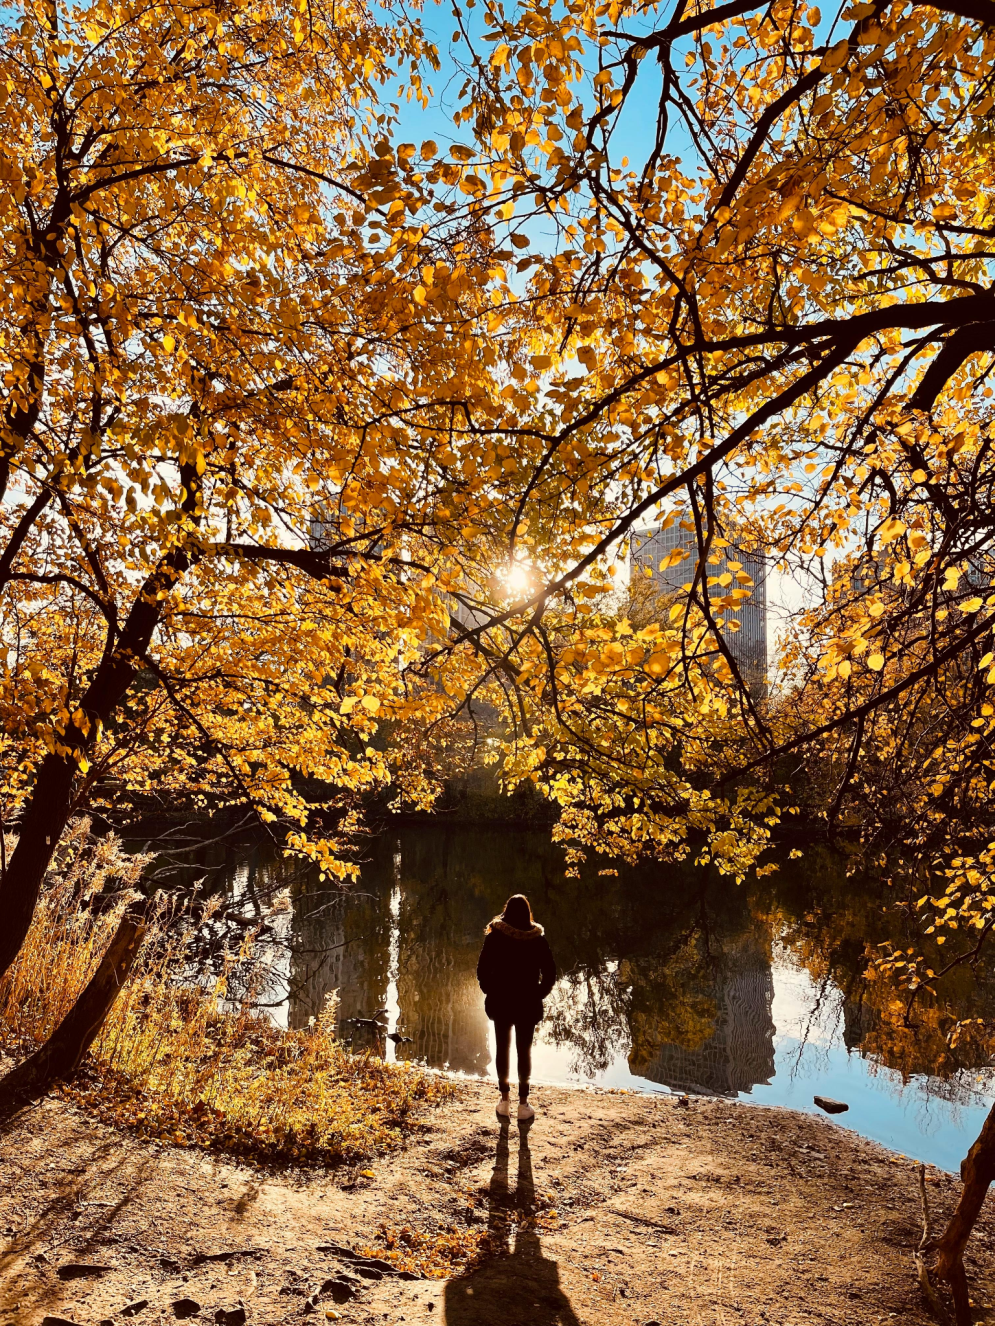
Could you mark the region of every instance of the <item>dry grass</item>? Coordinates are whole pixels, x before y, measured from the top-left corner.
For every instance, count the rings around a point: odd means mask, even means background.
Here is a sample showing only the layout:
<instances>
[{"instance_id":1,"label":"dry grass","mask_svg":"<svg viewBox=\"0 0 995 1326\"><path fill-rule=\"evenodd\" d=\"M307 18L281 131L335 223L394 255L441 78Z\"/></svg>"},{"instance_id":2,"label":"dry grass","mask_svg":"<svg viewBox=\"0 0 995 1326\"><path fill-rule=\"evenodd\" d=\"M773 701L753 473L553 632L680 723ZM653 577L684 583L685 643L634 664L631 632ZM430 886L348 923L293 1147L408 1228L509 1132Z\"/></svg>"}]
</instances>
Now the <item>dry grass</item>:
<instances>
[{"instance_id":1,"label":"dry grass","mask_svg":"<svg viewBox=\"0 0 995 1326\"><path fill-rule=\"evenodd\" d=\"M451 1097L454 1085L412 1066L391 1066L374 1057L349 1055L334 1037L334 1003L308 1028L283 1032L253 1010L251 992L258 984L252 936L224 959L221 975L209 980L195 976L198 927L188 913L172 913L164 904L151 924L132 976L112 1010L82 1072L63 1090L108 1121L181 1145L223 1151L260 1163L311 1165L357 1163L399 1145L412 1105ZM9 1051L25 1052L46 1038L70 1008L98 962L146 862L125 856L116 840L93 841L86 821L79 821L60 852L21 954L0 985L0 1032ZM234 989L249 991L233 1008L229 992Z\"/></svg>"}]
</instances>

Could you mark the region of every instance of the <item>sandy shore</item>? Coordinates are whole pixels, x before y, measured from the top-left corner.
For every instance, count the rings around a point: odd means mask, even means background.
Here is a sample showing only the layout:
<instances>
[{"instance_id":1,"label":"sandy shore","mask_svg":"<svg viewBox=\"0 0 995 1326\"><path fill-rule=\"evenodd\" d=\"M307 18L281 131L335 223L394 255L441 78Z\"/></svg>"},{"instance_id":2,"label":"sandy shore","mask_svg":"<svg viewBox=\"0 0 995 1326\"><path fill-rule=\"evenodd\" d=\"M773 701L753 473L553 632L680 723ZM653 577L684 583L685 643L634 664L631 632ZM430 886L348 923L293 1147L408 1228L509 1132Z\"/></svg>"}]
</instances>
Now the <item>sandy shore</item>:
<instances>
[{"instance_id":1,"label":"sandy shore","mask_svg":"<svg viewBox=\"0 0 995 1326\"><path fill-rule=\"evenodd\" d=\"M406 1149L371 1166L372 1174L339 1171L290 1176L267 1175L200 1152L147 1143L99 1124L75 1107L51 1101L22 1116L0 1140L0 1233L0 1326L39 1326L47 1314L84 1326L173 1323L189 1310L191 1321L276 1326L292 1322L445 1323L449 1326L643 1326L799 1326L817 1323L928 1322L910 1264L921 1227L914 1165L817 1117L730 1103L543 1087L536 1091L537 1120L526 1130L498 1126L490 1087L466 1082L456 1103L420 1114ZM468 1238L489 1229L493 1254L469 1275L446 1279L403 1279L357 1263L347 1250L374 1245L381 1225L433 1236L449 1228ZM995 1202L990 1198L969 1262L979 1320L995 1321ZM950 1209L959 1187L954 1177L930 1170L929 1192L939 1218ZM73 1275L72 1263L108 1268Z\"/></svg>"}]
</instances>

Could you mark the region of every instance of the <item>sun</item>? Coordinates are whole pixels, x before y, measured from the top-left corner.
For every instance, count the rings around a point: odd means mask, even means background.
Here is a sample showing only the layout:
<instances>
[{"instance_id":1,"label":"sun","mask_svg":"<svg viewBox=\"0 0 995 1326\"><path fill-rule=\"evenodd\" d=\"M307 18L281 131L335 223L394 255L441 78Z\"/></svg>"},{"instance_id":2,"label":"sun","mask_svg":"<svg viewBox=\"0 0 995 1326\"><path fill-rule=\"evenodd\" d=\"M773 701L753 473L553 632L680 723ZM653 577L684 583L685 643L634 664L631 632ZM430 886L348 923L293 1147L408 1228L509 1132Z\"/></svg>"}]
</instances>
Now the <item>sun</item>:
<instances>
[{"instance_id":1,"label":"sun","mask_svg":"<svg viewBox=\"0 0 995 1326\"><path fill-rule=\"evenodd\" d=\"M502 574L502 578L507 591L512 595L521 595L526 593L531 589L533 582L533 572L531 567L525 563L516 561L508 566Z\"/></svg>"}]
</instances>

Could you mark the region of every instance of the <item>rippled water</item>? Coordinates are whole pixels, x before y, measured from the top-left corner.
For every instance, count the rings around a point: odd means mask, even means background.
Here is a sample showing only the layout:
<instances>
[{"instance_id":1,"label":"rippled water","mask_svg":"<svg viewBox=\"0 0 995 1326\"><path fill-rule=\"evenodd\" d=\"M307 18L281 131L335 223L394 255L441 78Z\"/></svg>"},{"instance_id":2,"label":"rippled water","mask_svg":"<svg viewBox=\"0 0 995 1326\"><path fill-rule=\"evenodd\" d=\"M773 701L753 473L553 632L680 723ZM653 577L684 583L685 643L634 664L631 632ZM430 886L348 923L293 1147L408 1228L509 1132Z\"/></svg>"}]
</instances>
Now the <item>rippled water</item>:
<instances>
[{"instance_id":1,"label":"rippled water","mask_svg":"<svg viewBox=\"0 0 995 1326\"><path fill-rule=\"evenodd\" d=\"M488 1075L492 1064L491 1036L474 970L485 926L511 892L526 892L548 933L560 970L534 1050L534 1081L698 1093L814 1111L813 1094L833 1096L850 1106L833 1121L909 1156L954 1170L973 1140L995 1095L992 1069L943 1052L943 1063L932 1063L933 1042L894 1028L884 993L862 980L865 945L895 922L889 898L861 895L856 901L831 857L812 853L752 890L689 868L658 866L566 879L561 855L544 833L503 828L430 825L403 829L373 842L360 883L345 894L312 880L295 890L291 955L284 966L276 1016L298 1026L320 1011L330 990L339 991L342 1035L391 1059L409 1058L468 1074ZM384 1009L385 1028L412 1038L399 1046L349 1022ZM241 864L234 887L250 891L272 865L257 856ZM970 998L995 1003L995 982L982 972Z\"/></svg>"}]
</instances>

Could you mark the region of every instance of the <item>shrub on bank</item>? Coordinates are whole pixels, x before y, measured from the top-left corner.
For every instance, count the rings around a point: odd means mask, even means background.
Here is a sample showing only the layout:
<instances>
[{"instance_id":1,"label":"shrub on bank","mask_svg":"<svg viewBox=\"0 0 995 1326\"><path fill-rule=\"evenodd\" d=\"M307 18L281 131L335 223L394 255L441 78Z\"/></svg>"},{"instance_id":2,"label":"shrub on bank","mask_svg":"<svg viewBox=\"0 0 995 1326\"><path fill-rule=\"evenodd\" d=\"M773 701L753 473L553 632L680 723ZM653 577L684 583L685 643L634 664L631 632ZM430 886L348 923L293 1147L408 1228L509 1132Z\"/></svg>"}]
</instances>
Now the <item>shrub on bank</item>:
<instances>
[{"instance_id":1,"label":"shrub on bank","mask_svg":"<svg viewBox=\"0 0 995 1326\"><path fill-rule=\"evenodd\" d=\"M254 1162L303 1165L357 1163L399 1145L412 1106L419 1101L437 1101L453 1093L452 1084L413 1065L391 1065L369 1055L351 1055L336 1039L334 998L308 1028L282 1030L253 1008L254 936L223 958L221 973L208 980L198 976L194 950L198 930L188 912L177 914L164 900L152 919L135 966L79 1074L60 1090L112 1123L180 1145L223 1151ZM55 861L24 947L0 985L0 1033L7 1051L20 1057L42 1042L65 1016L91 976L114 931L146 859L126 856L116 839L93 840L82 820ZM117 890L109 898L105 886L113 877ZM249 991L234 1004L229 991Z\"/></svg>"}]
</instances>

